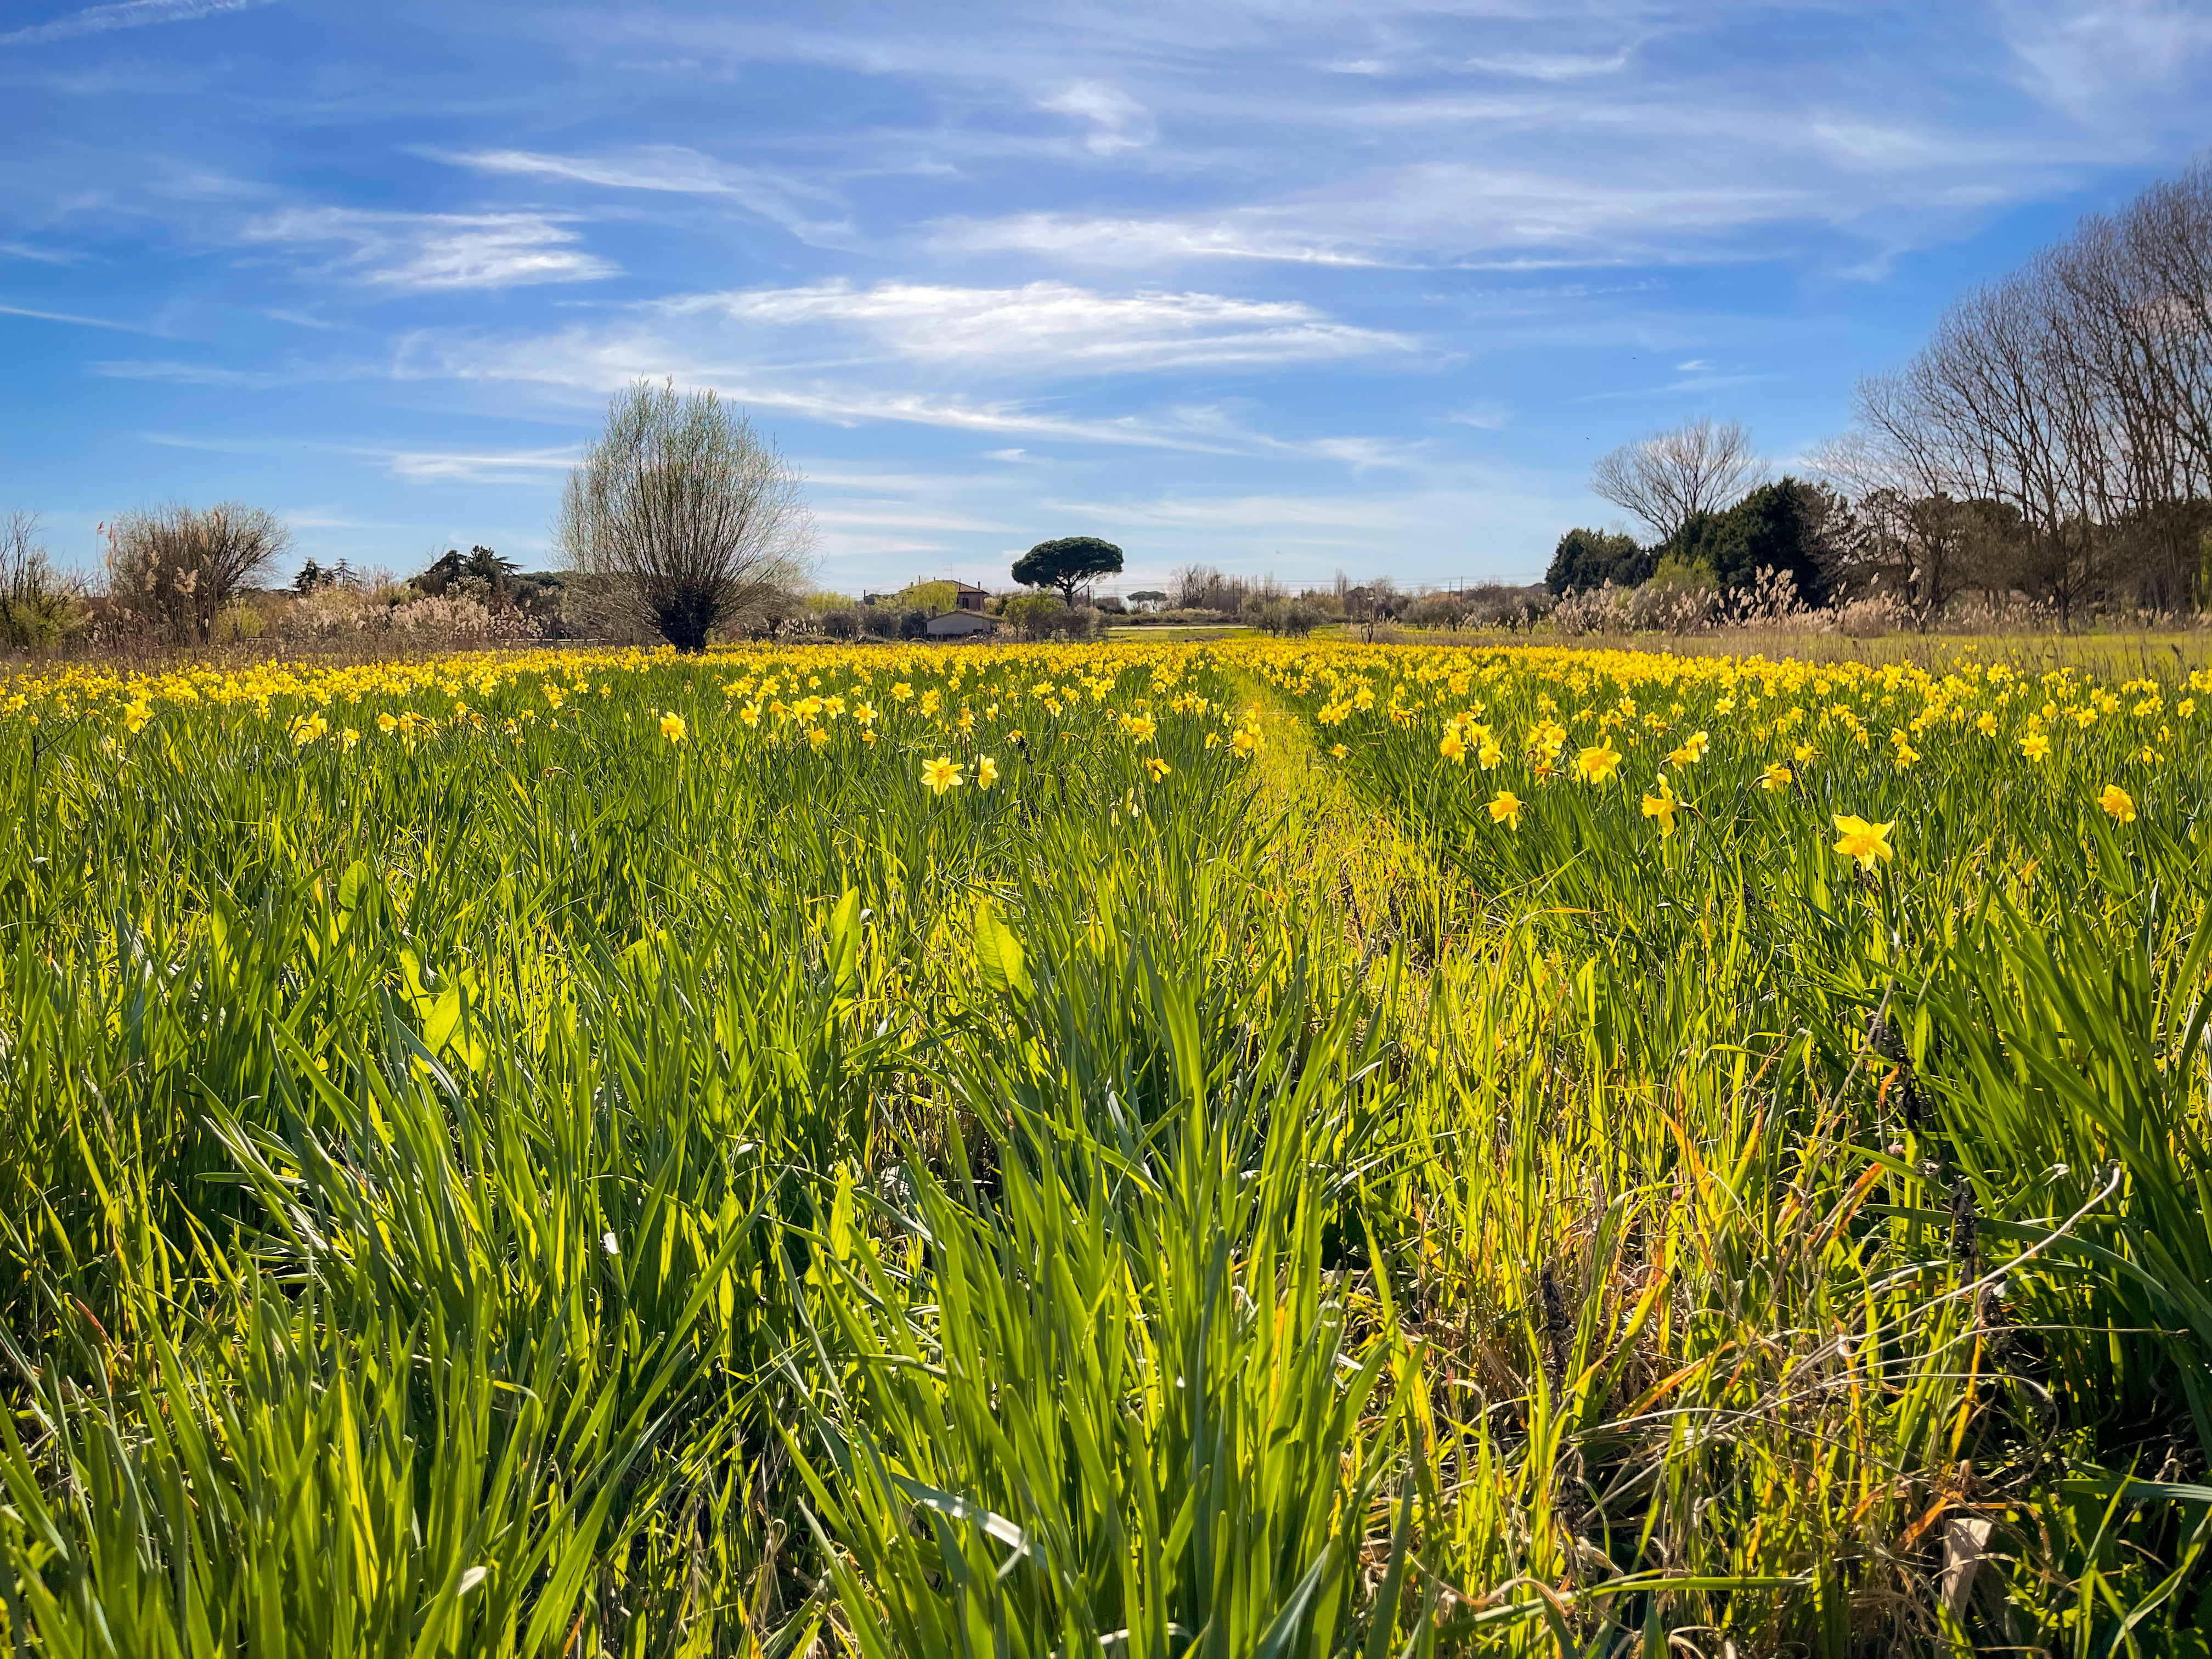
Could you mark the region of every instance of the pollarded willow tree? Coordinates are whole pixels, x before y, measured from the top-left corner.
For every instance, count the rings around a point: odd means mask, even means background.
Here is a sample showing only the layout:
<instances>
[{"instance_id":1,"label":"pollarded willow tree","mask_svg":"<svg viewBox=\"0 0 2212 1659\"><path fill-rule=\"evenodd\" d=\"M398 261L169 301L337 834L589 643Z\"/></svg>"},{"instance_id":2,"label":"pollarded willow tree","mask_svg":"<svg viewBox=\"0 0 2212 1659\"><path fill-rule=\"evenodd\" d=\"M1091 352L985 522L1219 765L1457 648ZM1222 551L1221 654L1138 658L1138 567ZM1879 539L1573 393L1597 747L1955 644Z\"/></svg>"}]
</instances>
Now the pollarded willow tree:
<instances>
[{"instance_id":1,"label":"pollarded willow tree","mask_svg":"<svg viewBox=\"0 0 2212 1659\"><path fill-rule=\"evenodd\" d=\"M556 547L568 568L611 612L650 627L681 652L699 652L715 629L737 623L802 578L810 562L814 532L800 474L742 413L728 409L711 389L685 392L640 380L612 398L604 432L568 477L556 532Z\"/></svg>"}]
</instances>

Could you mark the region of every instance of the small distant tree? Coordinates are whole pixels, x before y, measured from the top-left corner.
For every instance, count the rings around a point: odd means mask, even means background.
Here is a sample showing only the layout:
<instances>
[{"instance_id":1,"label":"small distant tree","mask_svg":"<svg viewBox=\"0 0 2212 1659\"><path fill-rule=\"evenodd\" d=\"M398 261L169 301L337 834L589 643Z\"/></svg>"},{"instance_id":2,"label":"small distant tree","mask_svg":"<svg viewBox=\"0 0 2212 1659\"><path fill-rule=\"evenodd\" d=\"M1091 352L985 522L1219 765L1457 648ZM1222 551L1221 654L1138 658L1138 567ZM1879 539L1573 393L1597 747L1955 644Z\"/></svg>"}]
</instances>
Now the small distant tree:
<instances>
[{"instance_id":1,"label":"small distant tree","mask_svg":"<svg viewBox=\"0 0 2212 1659\"><path fill-rule=\"evenodd\" d=\"M109 598L114 607L177 643L205 644L212 636L216 619L231 603L293 547L289 529L268 511L229 502L198 511L179 503L128 514L107 526Z\"/></svg>"},{"instance_id":2,"label":"small distant tree","mask_svg":"<svg viewBox=\"0 0 2212 1659\"><path fill-rule=\"evenodd\" d=\"M1013 564L1011 571L1015 580L1027 586L1058 588L1066 608L1073 608L1076 588L1101 575L1120 573L1123 568L1123 552L1118 546L1094 537L1079 536L1054 539L1038 544Z\"/></svg>"},{"instance_id":3,"label":"small distant tree","mask_svg":"<svg viewBox=\"0 0 2212 1659\"><path fill-rule=\"evenodd\" d=\"M1458 591L1441 590L1422 595L1413 602L1407 612L1407 620L1415 625L1426 628L1441 627L1455 633L1467 623L1473 609L1473 601L1468 594Z\"/></svg>"},{"instance_id":4,"label":"small distant tree","mask_svg":"<svg viewBox=\"0 0 2212 1659\"><path fill-rule=\"evenodd\" d=\"M957 584L949 580L936 580L914 583L896 596L897 602L906 606L922 610L927 617L934 617L948 613L957 608L959 589Z\"/></svg>"},{"instance_id":5,"label":"small distant tree","mask_svg":"<svg viewBox=\"0 0 2212 1659\"><path fill-rule=\"evenodd\" d=\"M1319 605L1307 599L1278 597L1263 601L1246 612L1249 620L1272 635L1300 637L1307 635L1326 618Z\"/></svg>"},{"instance_id":6,"label":"small distant tree","mask_svg":"<svg viewBox=\"0 0 2212 1659\"><path fill-rule=\"evenodd\" d=\"M1131 592L1127 597L1130 603L1145 606L1148 610L1153 610L1166 603L1169 594L1162 590L1140 590Z\"/></svg>"},{"instance_id":7,"label":"small distant tree","mask_svg":"<svg viewBox=\"0 0 2212 1659\"><path fill-rule=\"evenodd\" d=\"M1002 616L1006 624L1024 636L1042 638L1057 626L1064 625L1068 609L1042 592L1017 596L1008 600Z\"/></svg>"},{"instance_id":8,"label":"small distant tree","mask_svg":"<svg viewBox=\"0 0 2212 1659\"><path fill-rule=\"evenodd\" d=\"M1344 599L1346 619L1360 628L1363 639L1371 643L1380 626L1401 616L1407 608L1407 598L1399 592L1393 579L1382 576L1369 583L1347 588Z\"/></svg>"},{"instance_id":9,"label":"small distant tree","mask_svg":"<svg viewBox=\"0 0 2212 1659\"><path fill-rule=\"evenodd\" d=\"M482 584L488 595L495 598L504 598L519 568L514 562L502 558L489 547L475 544L467 558L460 562L460 572L464 578Z\"/></svg>"},{"instance_id":10,"label":"small distant tree","mask_svg":"<svg viewBox=\"0 0 2212 1659\"><path fill-rule=\"evenodd\" d=\"M568 567L614 610L630 612L684 653L701 651L715 629L769 608L767 602L794 584L807 563L814 537L799 474L743 415L728 410L712 390L684 393L640 380L614 397L604 432L568 477L556 532L556 545Z\"/></svg>"},{"instance_id":11,"label":"small distant tree","mask_svg":"<svg viewBox=\"0 0 2212 1659\"><path fill-rule=\"evenodd\" d=\"M1212 566L1193 563L1177 567L1171 574L1172 605L1175 609L1216 608L1214 599L1225 586L1223 572Z\"/></svg>"}]
</instances>

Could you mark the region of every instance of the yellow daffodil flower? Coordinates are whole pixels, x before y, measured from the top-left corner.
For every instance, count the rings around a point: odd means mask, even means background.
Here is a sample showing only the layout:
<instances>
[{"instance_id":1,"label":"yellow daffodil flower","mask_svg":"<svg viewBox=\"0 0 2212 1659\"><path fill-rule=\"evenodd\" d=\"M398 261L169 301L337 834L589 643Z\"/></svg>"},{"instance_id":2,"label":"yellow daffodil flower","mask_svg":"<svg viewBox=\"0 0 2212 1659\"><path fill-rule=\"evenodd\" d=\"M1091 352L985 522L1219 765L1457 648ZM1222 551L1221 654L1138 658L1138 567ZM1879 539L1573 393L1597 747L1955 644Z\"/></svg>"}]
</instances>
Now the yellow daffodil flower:
<instances>
[{"instance_id":1,"label":"yellow daffodil flower","mask_svg":"<svg viewBox=\"0 0 2212 1659\"><path fill-rule=\"evenodd\" d=\"M1609 743L1581 749L1576 761L1576 774L1585 781L1595 784L1609 779L1618 769L1623 757Z\"/></svg>"},{"instance_id":2,"label":"yellow daffodil flower","mask_svg":"<svg viewBox=\"0 0 2212 1659\"><path fill-rule=\"evenodd\" d=\"M1887 839L1894 826L1894 820L1876 825L1856 816L1834 815L1832 821L1839 836L1832 850L1840 854L1857 860L1862 869L1871 870L1878 860L1890 859L1895 855Z\"/></svg>"}]
</instances>

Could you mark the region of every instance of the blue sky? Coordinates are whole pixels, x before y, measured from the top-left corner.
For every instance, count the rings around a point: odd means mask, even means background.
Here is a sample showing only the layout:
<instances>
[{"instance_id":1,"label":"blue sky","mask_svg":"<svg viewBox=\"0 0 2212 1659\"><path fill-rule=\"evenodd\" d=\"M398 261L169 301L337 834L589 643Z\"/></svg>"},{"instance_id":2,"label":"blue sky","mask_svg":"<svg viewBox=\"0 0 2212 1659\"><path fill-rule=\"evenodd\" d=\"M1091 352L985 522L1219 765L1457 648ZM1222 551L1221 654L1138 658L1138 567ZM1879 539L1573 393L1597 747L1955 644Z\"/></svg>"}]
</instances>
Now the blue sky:
<instances>
[{"instance_id":1,"label":"blue sky","mask_svg":"<svg viewBox=\"0 0 2212 1659\"><path fill-rule=\"evenodd\" d=\"M57 555L88 565L102 518L149 501L242 499L283 513L305 554L410 573L443 547L481 543L542 564L560 483L617 386L639 374L716 387L747 409L811 477L824 585L849 592L948 571L1002 586L1012 556L1046 536L1097 532L1126 547L1133 586L1193 559L1298 581L1387 572L1410 581L1534 575L1565 526L1617 519L1583 484L1596 453L1691 413L1742 417L1779 465L1844 424L1853 377L1908 356L1949 297L2184 161L2212 135L2212 8L2200 3L599 3L299 0L11 0L0 12L8 187L0 196L0 505L41 511Z\"/></svg>"}]
</instances>

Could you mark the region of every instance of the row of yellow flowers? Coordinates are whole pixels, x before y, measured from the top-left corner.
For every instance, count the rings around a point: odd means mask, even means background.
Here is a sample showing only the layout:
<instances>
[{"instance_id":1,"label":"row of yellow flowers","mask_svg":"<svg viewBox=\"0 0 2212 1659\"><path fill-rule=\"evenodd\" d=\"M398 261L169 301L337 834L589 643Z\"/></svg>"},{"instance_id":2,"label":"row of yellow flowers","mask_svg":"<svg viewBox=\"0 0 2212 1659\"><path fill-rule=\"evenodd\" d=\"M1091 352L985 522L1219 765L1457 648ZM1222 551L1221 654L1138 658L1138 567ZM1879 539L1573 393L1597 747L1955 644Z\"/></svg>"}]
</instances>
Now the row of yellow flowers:
<instances>
[{"instance_id":1,"label":"row of yellow flowers","mask_svg":"<svg viewBox=\"0 0 2212 1659\"><path fill-rule=\"evenodd\" d=\"M369 732L411 740L447 730L499 731L517 739L537 717L574 718L626 683L650 684L658 701L684 704L651 711L669 744L689 744L715 693L739 728L826 745L841 726L870 745L895 726L906 746L933 732L1024 747L1031 724L1091 713L1140 749L1153 743L1163 712L1199 716L1211 726L1204 739L1249 757L1262 742L1256 721L1189 684L1198 665L1214 662L1307 701L1340 759L1369 727L1400 731L1434 719L1443 761L1489 771L1518 757L1540 784L1559 776L1601 785L1621 774L1629 733L1665 748L1641 811L1668 838L1686 804L1670 775L1703 763L1721 732L1734 744L1770 745L1755 780L1765 790L1784 791L1835 742L1865 750L1887 726L1889 763L1909 771L1945 728L2007 747L2030 764L2051 759L2070 732L2148 768L2194 744L2198 694L2212 690L2212 672L2200 670L2168 686L2144 677L2106 687L2069 669L2033 676L1963 657L1948 671L1534 648L1462 650L1249 643L1212 648L1151 644L1027 647L813 648L723 652L691 659L638 650L482 654L416 664L203 665L142 676L81 665L8 681L0 710L27 722L85 718L136 738L169 707L278 720L295 747L356 748ZM954 760L947 750L924 763L921 782L934 794L992 787L1000 775L995 757ZM2122 824L2136 818L2135 796L2107 781L2096 804ZM1492 820L1517 830L1526 802L1503 787L1488 802ZM1156 756L1146 769L1156 781L1173 769Z\"/></svg>"}]
</instances>

